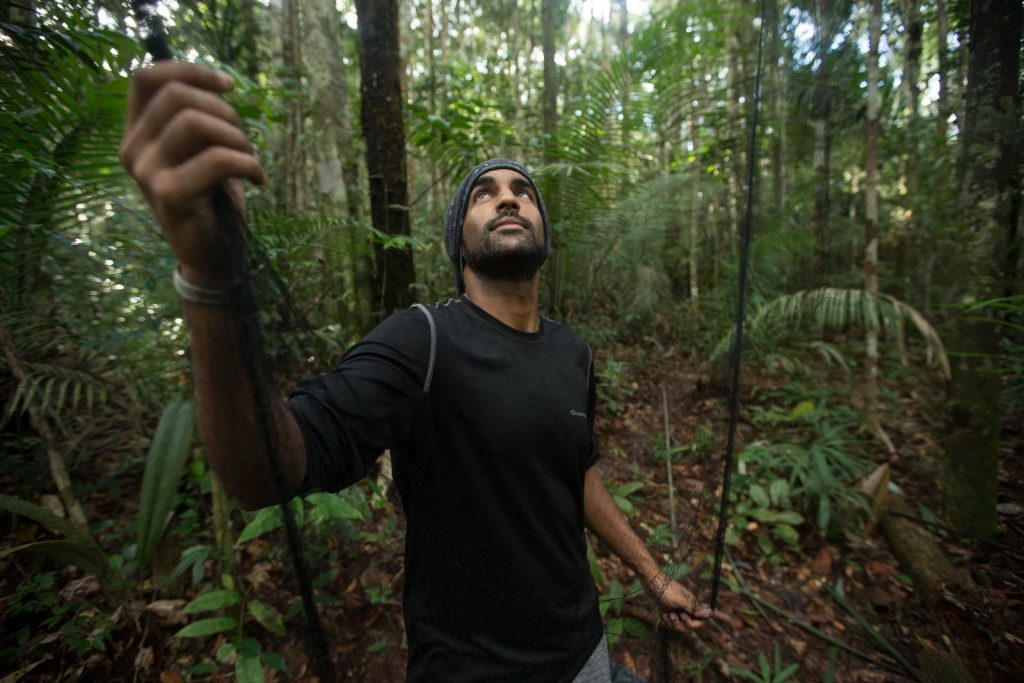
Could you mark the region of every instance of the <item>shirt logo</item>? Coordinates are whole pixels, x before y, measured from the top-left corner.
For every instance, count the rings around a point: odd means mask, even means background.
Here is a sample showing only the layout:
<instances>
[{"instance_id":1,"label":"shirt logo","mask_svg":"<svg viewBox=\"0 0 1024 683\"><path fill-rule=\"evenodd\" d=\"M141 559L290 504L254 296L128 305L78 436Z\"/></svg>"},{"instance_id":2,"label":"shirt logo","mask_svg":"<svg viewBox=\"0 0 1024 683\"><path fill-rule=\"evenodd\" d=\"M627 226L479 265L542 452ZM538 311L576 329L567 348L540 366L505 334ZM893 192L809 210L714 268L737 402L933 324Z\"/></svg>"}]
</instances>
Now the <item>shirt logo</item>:
<instances>
[{"instance_id":1,"label":"shirt logo","mask_svg":"<svg viewBox=\"0 0 1024 683\"><path fill-rule=\"evenodd\" d=\"M581 411L577 411L573 409L569 411L572 416L587 418L585 417L587 417L586 413Z\"/></svg>"}]
</instances>

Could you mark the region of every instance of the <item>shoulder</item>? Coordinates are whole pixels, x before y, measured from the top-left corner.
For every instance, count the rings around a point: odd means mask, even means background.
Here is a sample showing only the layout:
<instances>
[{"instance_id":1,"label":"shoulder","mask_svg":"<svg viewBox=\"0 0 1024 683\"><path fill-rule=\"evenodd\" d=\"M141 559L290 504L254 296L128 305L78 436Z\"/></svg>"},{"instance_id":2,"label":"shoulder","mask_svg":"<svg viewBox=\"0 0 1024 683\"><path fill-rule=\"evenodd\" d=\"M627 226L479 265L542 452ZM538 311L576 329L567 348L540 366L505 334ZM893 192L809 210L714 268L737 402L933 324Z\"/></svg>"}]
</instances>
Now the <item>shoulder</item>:
<instances>
[{"instance_id":1,"label":"shoulder","mask_svg":"<svg viewBox=\"0 0 1024 683\"><path fill-rule=\"evenodd\" d=\"M364 340L378 341L392 338L396 336L404 337L409 333L427 329L429 324L427 318L417 304L407 308L396 311L383 320L367 334Z\"/></svg>"},{"instance_id":2,"label":"shoulder","mask_svg":"<svg viewBox=\"0 0 1024 683\"><path fill-rule=\"evenodd\" d=\"M559 348L571 351L585 356L588 362L592 361L593 352L587 341L577 330L567 323L561 322L542 316L547 338Z\"/></svg>"}]
</instances>

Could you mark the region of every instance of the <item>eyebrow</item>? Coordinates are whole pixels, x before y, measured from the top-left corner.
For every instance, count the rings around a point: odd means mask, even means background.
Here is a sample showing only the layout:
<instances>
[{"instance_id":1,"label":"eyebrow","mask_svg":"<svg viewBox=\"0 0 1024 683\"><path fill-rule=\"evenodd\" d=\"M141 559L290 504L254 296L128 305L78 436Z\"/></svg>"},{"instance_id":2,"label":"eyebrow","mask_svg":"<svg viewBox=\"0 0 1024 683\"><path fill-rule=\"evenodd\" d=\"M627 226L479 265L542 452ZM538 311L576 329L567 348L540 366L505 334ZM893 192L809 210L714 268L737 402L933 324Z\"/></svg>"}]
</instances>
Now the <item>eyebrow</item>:
<instances>
[{"instance_id":1,"label":"eyebrow","mask_svg":"<svg viewBox=\"0 0 1024 683\"><path fill-rule=\"evenodd\" d=\"M510 186L514 189L527 189L531 194L535 194L531 183L524 178L520 177L515 177L510 182ZM492 176L488 175L484 175L479 177L471 188L471 192L480 186L484 186L493 187L497 185L497 180Z\"/></svg>"}]
</instances>

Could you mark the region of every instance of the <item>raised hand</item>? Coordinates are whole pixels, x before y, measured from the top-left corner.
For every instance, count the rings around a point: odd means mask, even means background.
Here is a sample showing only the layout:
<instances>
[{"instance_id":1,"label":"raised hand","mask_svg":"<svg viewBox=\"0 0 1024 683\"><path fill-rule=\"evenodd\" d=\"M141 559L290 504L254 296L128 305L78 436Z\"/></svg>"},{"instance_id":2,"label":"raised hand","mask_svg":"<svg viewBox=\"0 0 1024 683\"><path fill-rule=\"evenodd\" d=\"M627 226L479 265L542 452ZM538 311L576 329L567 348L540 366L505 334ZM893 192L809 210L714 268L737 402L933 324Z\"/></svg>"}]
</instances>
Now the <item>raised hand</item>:
<instances>
[{"instance_id":1,"label":"raised hand","mask_svg":"<svg viewBox=\"0 0 1024 683\"><path fill-rule=\"evenodd\" d=\"M245 179L263 185L267 178L246 135L240 127L238 113L219 95L232 89L233 81L228 75L205 66L180 62L162 61L135 72L129 95L126 127L120 151L122 163L140 187L181 266L183 276L194 284L210 287L222 287L236 276L224 265L235 261L227 252L229 242L221 238L210 198L215 187L224 186L240 215L244 215L244 196L239 180Z\"/></svg>"}]
</instances>

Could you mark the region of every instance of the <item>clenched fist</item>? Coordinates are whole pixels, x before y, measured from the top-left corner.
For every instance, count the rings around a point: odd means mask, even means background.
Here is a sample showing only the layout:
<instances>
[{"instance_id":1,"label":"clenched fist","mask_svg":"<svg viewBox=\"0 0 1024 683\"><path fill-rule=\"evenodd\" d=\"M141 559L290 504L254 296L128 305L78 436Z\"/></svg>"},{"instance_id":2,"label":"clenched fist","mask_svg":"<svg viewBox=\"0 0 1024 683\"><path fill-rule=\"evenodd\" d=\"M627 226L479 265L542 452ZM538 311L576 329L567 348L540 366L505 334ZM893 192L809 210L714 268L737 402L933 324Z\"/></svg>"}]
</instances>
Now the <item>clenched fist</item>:
<instances>
[{"instance_id":1,"label":"clenched fist","mask_svg":"<svg viewBox=\"0 0 1024 683\"><path fill-rule=\"evenodd\" d=\"M201 65L179 62L163 61L135 72L129 95L126 127L120 150L122 163L140 187L181 266L183 277L197 285L215 288L223 287L236 276L224 264L235 262L226 251L229 242L221 238L210 198L215 187L224 186L240 215L244 215L244 196L239 180L244 179L263 185L267 178L246 135L240 127L237 112L219 96L233 87L233 80L225 74Z\"/></svg>"}]
</instances>

